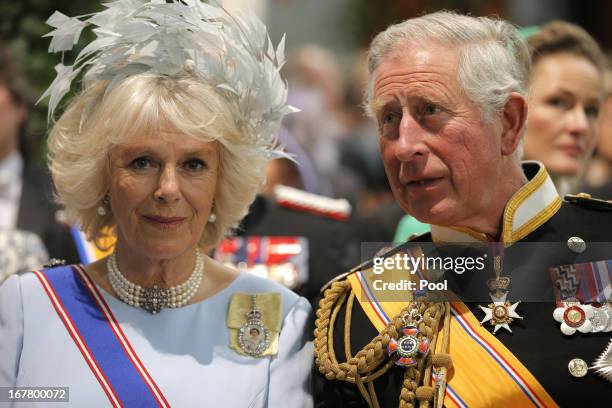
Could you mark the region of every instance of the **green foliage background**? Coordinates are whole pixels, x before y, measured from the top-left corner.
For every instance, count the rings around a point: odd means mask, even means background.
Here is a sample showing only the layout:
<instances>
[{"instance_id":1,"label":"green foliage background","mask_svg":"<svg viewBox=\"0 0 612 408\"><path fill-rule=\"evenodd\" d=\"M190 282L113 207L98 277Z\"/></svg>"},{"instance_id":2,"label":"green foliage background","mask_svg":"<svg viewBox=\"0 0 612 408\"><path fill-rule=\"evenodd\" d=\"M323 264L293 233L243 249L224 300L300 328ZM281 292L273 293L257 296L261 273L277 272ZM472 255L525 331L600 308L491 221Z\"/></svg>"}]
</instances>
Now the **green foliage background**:
<instances>
[{"instance_id":1,"label":"green foliage background","mask_svg":"<svg viewBox=\"0 0 612 408\"><path fill-rule=\"evenodd\" d=\"M31 84L32 91L30 96L33 105L56 75L53 67L61 61L61 54L48 54L48 48L51 39L41 37L53 28L45 24L48 17L57 10L69 16L75 16L93 12L103 9L99 0L0 0L0 41L11 49L13 56ZM36 156L40 161L44 157L43 142L47 132L47 99L31 109L27 126L27 133L28 143L33 149ZM79 46L92 39L85 32L81 39ZM68 64L76 54L65 57Z\"/></svg>"}]
</instances>

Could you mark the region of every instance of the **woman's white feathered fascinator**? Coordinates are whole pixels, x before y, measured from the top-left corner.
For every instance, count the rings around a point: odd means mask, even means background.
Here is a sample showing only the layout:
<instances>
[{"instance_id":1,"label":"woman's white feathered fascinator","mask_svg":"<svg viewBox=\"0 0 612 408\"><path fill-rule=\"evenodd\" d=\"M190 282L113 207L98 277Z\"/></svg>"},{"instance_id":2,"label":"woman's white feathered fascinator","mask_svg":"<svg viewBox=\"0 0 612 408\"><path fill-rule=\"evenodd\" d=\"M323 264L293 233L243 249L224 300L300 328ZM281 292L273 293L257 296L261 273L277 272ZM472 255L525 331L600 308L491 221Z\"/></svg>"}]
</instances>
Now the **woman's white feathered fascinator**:
<instances>
[{"instance_id":1,"label":"woman's white feathered fascinator","mask_svg":"<svg viewBox=\"0 0 612 408\"><path fill-rule=\"evenodd\" d=\"M52 117L58 104L70 89L71 82L84 70L84 83L100 80L108 80L107 93L119 84L121 80L129 76L150 71L169 76L185 71L192 72L214 87L236 106L240 116L235 120L245 137L253 137L250 141L274 156L281 154L275 147L279 125L283 115L297 110L287 104L287 86L278 73L284 62L284 36L275 50L264 25L253 13L231 13L223 7L221 1L211 0L208 5L199 0L119 0L104 4L106 9L98 13L75 17L69 17L57 11L46 22L56 29L45 35L51 37L50 52L69 52L77 42L83 29L90 27L96 38L80 52L72 66L56 65L57 76L39 100L49 97L48 117Z\"/></svg>"}]
</instances>

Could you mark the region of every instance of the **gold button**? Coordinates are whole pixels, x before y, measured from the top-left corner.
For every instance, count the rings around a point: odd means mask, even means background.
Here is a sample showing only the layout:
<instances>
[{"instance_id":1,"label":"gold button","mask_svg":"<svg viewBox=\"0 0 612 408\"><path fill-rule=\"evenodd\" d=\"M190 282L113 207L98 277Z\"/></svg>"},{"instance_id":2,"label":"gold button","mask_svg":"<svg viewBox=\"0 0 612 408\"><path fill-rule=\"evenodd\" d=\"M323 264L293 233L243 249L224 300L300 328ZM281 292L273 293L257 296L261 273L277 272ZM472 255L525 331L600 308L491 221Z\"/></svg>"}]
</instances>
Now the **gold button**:
<instances>
[{"instance_id":1,"label":"gold button","mask_svg":"<svg viewBox=\"0 0 612 408\"><path fill-rule=\"evenodd\" d=\"M592 196L590 194L582 192L583 193L579 193L575 196L582 198L592 198Z\"/></svg>"},{"instance_id":2,"label":"gold button","mask_svg":"<svg viewBox=\"0 0 612 408\"><path fill-rule=\"evenodd\" d=\"M570 361L568 365L568 369L571 375L577 378L585 377L588 371L588 366L586 362L582 359L578 358L575 358Z\"/></svg>"}]
</instances>

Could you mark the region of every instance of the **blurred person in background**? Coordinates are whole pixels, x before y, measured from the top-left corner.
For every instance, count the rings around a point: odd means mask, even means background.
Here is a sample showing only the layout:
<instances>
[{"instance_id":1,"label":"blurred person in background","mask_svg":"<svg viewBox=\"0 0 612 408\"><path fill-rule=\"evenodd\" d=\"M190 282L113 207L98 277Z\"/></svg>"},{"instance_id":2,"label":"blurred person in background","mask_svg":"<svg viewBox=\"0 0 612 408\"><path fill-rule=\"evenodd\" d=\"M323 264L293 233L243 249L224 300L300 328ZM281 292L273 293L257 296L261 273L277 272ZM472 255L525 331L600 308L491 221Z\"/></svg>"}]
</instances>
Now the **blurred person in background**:
<instances>
[{"instance_id":1,"label":"blurred person in background","mask_svg":"<svg viewBox=\"0 0 612 408\"><path fill-rule=\"evenodd\" d=\"M385 175L383 163L380 158L377 137L377 130L375 124L365 115L361 101L362 101L367 81L367 55L366 51L359 51L353 58L350 77L346 91L347 110L350 118L349 126L339 146L341 166L354 175L356 182L351 186L353 190L346 189L346 194L355 202L356 210L364 217L376 210L379 206L394 200Z\"/></svg>"},{"instance_id":2,"label":"blurred person in background","mask_svg":"<svg viewBox=\"0 0 612 408\"><path fill-rule=\"evenodd\" d=\"M524 144L524 160L536 160L542 162L548 170L557 188L561 194L576 192L586 164L592 154L596 141L596 132L597 120L603 94L603 55L596 41L583 29L573 24L561 21L556 21L544 25L527 39L533 66L529 96L528 124Z\"/></svg>"},{"instance_id":3,"label":"blurred person in background","mask_svg":"<svg viewBox=\"0 0 612 408\"><path fill-rule=\"evenodd\" d=\"M16 233L11 242L35 242L39 236L48 251L50 257L75 262L79 259L70 232L69 227L61 222L61 214L58 207L52 203L53 196L50 177L47 171L39 167L26 137L26 122L31 102L31 92L27 81L7 47L0 45L0 229L29 231L34 234ZM27 248L36 248L36 258L40 259L45 256L41 244L31 244ZM15 273L15 269L7 266L14 263L0 261L0 266L7 275L9 270ZM11 251L10 247L3 248L3 251ZM35 267L32 263L27 263L29 268ZM8 259L9 253L3 256Z\"/></svg>"},{"instance_id":4,"label":"blurred person in background","mask_svg":"<svg viewBox=\"0 0 612 408\"><path fill-rule=\"evenodd\" d=\"M238 267L242 262L254 272L283 284L309 300L314 307L321 287L328 281L347 270L350 266L358 261L358 243L355 236L351 233L350 226L357 223L357 217L347 199L335 199L315 194L318 180L310 159L288 132L282 128L279 137L279 142L293 159L282 157L269 162L266 169L266 183L262 191L251 205L248 214L241 222L240 228L236 231L238 238L230 238L219 247L215 256L220 260L228 259ZM283 254L283 248L293 252Z\"/></svg>"},{"instance_id":5,"label":"blurred person in background","mask_svg":"<svg viewBox=\"0 0 612 408\"><path fill-rule=\"evenodd\" d=\"M270 161L266 168L266 183L263 188L261 194L271 197L274 195L274 186L279 184L298 189L311 193L318 191L318 176L310 158L295 139L285 128L281 128L279 135L279 143L291 157L281 157Z\"/></svg>"},{"instance_id":6,"label":"blurred person in background","mask_svg":"<svg viewBox=\"0 0 612 408\"><path fill-rule=\"evenodd\" d=\"M589 162L585 173L583 191L597 197L608 200L612 199L612 57L608 57L605 78L605 98L601 106L598 121L598 125L597 144L595 154L591 161Z\"/></svg>"},{"instance_id":7,"label":"blurred person in background","mask_svg":"<svg viewBox=\"0 0 612 408\"><path fill-rule=\"evenodd\" d=\"M330 51L315 45L306 45L289 55L284 72L290 87L288 99L291 104L302 111L295 115L291 115L285 119L284 123L288 130L310 158L319 177L318 193L327 196L343 196L335 191L336 184L342 189L345 182L337 173L340 167L339 146L341 138L347 131L348 117L344 107L343 79L338 61Z\"/></svg>"},{"instance_id":8,"label":"blurred person in background","mask_svg":"<svg viewBox=\"0 0 612 408\"><path fill-rule=\"evenodd\" d=\"M49 261L49 257L45 247L40 238L35 234L29 231L17 230L4 230L0 229L0 284L6 279L13 274L26 272L40 268Z\"/></svg>"}]
</instances>

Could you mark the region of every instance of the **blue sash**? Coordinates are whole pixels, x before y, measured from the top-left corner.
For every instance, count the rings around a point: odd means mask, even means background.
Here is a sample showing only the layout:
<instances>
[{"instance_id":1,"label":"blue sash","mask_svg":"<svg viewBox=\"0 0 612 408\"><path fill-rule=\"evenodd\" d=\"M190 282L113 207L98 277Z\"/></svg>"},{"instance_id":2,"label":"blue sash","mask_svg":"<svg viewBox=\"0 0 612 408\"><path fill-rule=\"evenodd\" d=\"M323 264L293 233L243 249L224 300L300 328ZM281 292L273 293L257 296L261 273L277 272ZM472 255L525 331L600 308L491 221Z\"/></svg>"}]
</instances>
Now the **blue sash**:
<instances>
[{"instance_id":1,"label":"blue sash","mask_svg":"<svg viewBox=\"0 0 612 408\"><path fill-rule=\"evenodd\" d=\"M170 407L165 398L138 358L106 303L91 279L80 266L64 266L35 272L58 314L95 376L98 380L113 406L120 407Z\"/></svg>"},{"instance_id":2,"label":"blue sash","mask_svg":"<svg viewBox=\"0 0 612 408\"><path fill-rule=\"evenodd\" d=\"M84 239L84 235L76 226L72 226L70 229L71 234L77 250L81 263L85 265L91 263L93 259L91 252L88 247L89 243Z\"/></svg>"}]
</instances>

